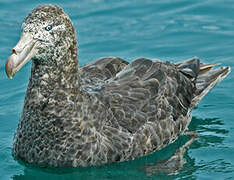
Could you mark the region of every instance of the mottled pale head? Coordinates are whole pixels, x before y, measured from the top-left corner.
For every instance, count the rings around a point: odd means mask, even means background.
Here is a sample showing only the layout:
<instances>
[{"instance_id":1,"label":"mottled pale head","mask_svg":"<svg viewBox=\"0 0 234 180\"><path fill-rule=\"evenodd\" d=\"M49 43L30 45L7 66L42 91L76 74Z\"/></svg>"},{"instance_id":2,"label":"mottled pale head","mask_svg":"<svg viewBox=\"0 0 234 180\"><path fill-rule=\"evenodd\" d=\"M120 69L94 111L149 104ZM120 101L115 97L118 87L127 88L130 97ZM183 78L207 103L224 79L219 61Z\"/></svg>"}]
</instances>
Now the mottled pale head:
<instances>
[{"instance_id":1,"label":"mottled pale head","mask_svg":"<svg viewBox=\"0 0 234 180\"><path fill-rule=\"evenodd\" d=\"M6 72L9 77L13 77L19 69L31 59L35 61L40 64L44 64L48 65L52 64L51 61L59 61L56 63L60 64L62 57L66 55L70 49L73 56L77 56L77 52L76 47L77 46L76 39L76 34L73 26L71 21L68 16L64 13L63 9L57 6L53 5L43 5L36 8L27 16L23 22L22 27L22 34L20 40L17 44L12 50L12 54L9 58L6 64Z\"/></svg>"}]
</instances>

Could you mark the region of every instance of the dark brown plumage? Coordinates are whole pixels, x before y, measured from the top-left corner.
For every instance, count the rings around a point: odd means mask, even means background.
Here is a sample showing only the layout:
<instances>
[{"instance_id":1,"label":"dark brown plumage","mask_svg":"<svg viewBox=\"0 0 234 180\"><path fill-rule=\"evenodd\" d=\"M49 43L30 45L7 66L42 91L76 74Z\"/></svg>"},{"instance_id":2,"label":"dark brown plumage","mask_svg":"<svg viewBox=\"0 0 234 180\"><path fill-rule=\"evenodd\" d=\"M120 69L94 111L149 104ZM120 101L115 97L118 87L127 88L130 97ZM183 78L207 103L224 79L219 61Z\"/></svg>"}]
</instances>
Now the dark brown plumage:
<instances>
[{"instance_id":1,"label":"dark brown plumage","mask_svg":"<svg viewBox=\"0 0 234 180\"><path fill-rule=\"evenodd\" d=\"M14 49L13 54L9 59L6 66L6 72L10 78L32 57L33 65L22 114L14 140L13 155L27 162L57 166L80 166L97 165L119 161L131 160L148 154L165 146L172 142L187 129L191 119L190 112L201 99L217 82L225 77L230 71L230 67L223 67L215 69L213 64L202 64L198 58L176 64L140 58L129 63L120 58L112 57L102 58L78 68L77 45L74 29L70 20L60 7L52 5L44 5L36 8L28 15L23 24L23 33L20 42ZM20 58L17 54L23 54ZM23 56L27 59L19 59ZM22 48L23 43L27 44ZM28 51L24 50L29 46Z\"/></svg>"}]
</instances>

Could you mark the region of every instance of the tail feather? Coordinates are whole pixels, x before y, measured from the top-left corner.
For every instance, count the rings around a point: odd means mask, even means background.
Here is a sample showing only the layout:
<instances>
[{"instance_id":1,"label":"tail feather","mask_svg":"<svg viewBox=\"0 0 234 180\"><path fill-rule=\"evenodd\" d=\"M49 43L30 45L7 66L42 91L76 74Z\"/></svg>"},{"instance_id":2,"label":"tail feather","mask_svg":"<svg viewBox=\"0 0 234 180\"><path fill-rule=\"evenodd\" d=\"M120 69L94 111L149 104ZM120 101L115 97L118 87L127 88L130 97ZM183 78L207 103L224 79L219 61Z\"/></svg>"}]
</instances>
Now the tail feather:
<instances>
[{"instance_id":1,"label":"tail feather","mask_svg":"<svg viewBox=\"0 0 234 180\"><path fill-rule=\"evenodd\" d=\"M176 64L176 66L180 69L180 73L181 72L191 79L194 80L197 78L199 72L200 66L200 62L199 58L195 58L197 57L194 58L181 63Z\"/></svg>"},{"instance_id":2,"label":"tail feather","mask_svg":"<svg viewBox=\"0 0 234 180\"><path fill-rule=\"evenodd\" d=\"M176 65L182 72L184 71L184 67L193 67L192 71L195 73L198 73L194 76L196 77L194 81L196 86L196 91L195 89L194 97L191 104L191 109L193 109L206 94L219 82L221 81L230 73L231 69L230 67L221 67L215 68L215 67L220 64L210 64L200 63L199 59L197 58L193 58L193 59L180 63L176 64ZM200 64L195 66L191 66L188 64L197 64L194 62L198 62Z\"/></svg>"},{"instance_id":3,"label":"tail feather","mask_svg":"<svg viewBox=\"0 0 234 180\"><path fill-rule=\"evenodd\" d=\"M200 75L204 74L211 70L214 66L221 65L219 64L208 64L200 63L200 67L199 74Z\"/></svg>"}]
</instances>

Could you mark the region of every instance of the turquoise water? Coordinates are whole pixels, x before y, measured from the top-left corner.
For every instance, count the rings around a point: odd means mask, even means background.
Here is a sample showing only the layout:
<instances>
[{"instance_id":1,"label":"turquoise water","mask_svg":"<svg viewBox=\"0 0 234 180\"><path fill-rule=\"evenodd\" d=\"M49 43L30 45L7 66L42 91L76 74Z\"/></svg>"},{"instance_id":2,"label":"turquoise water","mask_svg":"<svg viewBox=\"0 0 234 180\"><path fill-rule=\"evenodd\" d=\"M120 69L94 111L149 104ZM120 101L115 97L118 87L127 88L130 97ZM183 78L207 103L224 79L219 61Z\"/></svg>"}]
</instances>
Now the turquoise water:
<instances>
[{"instance_id":1,"label":"turquoise water","mask_svg":"<svg viewBox=\"0 0 234 180\"><path fill-rule=\"evenodd\" d=\"M193 112L193 118L189 128L198 132L200 136L189 148L184 156L187 162L179 173L174 175L147 175L143 167L149 164L154 163L161 159L169 157L189 139L181 137L172 145L150 155L133 161L113 164L99 167L54 169L37 168L14 160L11 154L13 137L22 108L25 93L30 73L31 63L27 64L12 80L8 80L4 71L5 62L11 53L11 49L19 39L21 23L24 17L38 4L55 3L63 7L72 20L77 30L79 45L79 55L80 63L84 64L102 56L117 56L130 61L136 57L158 58L176 62L197 56L208 63L219 63L230 66L234 69L234 0L199 0L195 1L177 0L103 0L92 0L48 1L42 0L38 1L24 0L0 0L0 7L0 134L0 179L5 180L11 179L18 180L32 179L36 180L59 179L57 180L90 179L164 179L168 180L175 179L234 179L234 93L233 81L234 73L232 73L221 83L207 95Z\"/></svg>"}]
</instances>

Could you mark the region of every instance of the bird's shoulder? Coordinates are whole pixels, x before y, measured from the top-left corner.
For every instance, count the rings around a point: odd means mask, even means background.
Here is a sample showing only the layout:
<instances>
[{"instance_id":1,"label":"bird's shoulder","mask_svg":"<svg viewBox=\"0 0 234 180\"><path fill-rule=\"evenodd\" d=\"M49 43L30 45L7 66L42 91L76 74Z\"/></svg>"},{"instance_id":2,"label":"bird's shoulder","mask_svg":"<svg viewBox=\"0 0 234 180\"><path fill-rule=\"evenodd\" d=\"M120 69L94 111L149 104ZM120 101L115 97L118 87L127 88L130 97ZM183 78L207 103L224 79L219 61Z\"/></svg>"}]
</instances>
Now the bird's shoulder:
<instances>
[{"instance_id":1,"label":"bird's shoulder","mask_svg":"<svg viewBox=\"0 0 234 180\"><path fill-rule=\"evenodd\" d=\"M81 77L81 80L83 85L88 84L94 84L98 82L102 82L114 77L119 72L127 65L128 65L128 62L120 58L116 57L103 57L105 58L100 58L92 62L88 63L84 65L79 68L79 73Z\"/></svg>"}]
</instances>

